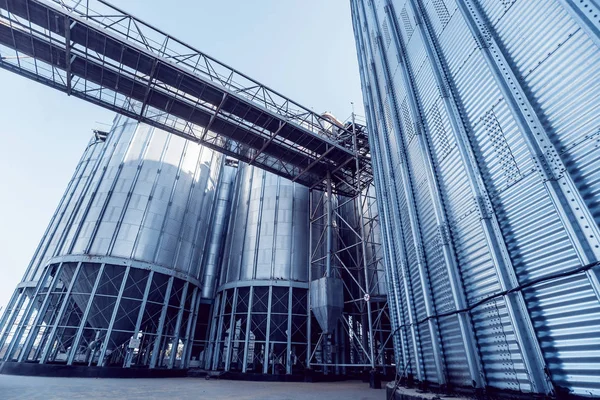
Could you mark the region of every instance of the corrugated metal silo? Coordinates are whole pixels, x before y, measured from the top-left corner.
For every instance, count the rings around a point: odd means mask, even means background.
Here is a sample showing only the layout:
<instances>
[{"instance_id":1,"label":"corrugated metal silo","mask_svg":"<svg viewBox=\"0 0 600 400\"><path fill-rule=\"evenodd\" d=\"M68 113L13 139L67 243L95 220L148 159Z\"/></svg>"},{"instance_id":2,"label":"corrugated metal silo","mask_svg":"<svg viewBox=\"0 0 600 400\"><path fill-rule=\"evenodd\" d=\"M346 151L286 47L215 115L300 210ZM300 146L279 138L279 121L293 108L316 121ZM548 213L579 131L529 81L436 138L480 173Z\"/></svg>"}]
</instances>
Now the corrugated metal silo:
<instances>
[{"instance_id":1,"label":"corrugated metal silo","mask_svg":"<svg viewBox=\"0 0 600 400\"><path fill-rule=\"evenodd\" d=\"M31 305L22 309L21 320L12 336L3 338L4 360L58 362L73 364L166 367L184 367L190 352L201 292L200 270L202 255L208 245L210 226L215 205L217 184L225 158L219 154L166 132L123 118L117 118L105 143L94 143L87 150L24 279L37 282Z\"/></svg>"},{"instance_id":2,"label":"corrugated metal silo","mask_svg":"<svg viewBox=\"0 0 600 400\"><path fill-rule=\"evenodd\" d=\"M456 0L352 0L352 12L377 185L380 196L379 208L383 217L386 267L393 293L392 309L396 327L395 347L404 375L430 385L521 393L599 395L600 289L597 264L600 259L598 136L600 121L600 40L597 16L600 10L596 1L530 0L494 1Z\"/></svg>"},{"instance_id":3,"label":"corrugated metal silo","mask_svg":"<svg viewBox=\"0 0 600 400\"><path fill-rule=\"evenodd\" d=\"M241 165L237 176L232 212L211 329L211 340L212 356L207 362L207 368L232 371L272 373L291 373L302 365L306 356L306 336L308 269L308 189L304 187L254 167Z\"/></svg>"}]
</instances>

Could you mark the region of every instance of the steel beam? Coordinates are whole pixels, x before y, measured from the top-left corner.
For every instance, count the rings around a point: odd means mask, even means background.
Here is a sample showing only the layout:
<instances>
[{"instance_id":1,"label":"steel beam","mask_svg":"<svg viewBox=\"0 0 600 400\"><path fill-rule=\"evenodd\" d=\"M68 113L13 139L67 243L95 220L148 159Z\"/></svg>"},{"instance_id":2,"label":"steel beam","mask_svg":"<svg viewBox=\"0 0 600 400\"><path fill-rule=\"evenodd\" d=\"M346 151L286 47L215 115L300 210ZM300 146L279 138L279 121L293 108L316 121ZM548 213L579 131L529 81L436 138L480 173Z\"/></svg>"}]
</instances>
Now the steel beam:
<instances>
[{"instance_id":1,"label":"steel beam","mask_svg":"<svg viewBox=\"0 0 600 400\"><path fill-rule=\"evenodd\" d=\"M267 317L266 337L265 350L264 358L263 363L263 375L268 373L269 360L270 352L271 354L270 347L270 333L271 323L272 301L272 295L273 287L269 286L268 300Z\"/></svg>"},{"instance_id":2,"label":"steel beam","mask_svg":"<svg viewBox=\"0 0 600 400\"><path fill-rule=\"evenodd\" d=\"M291 344L292 338L292 320L293 316L292 311L292 302L293 294L292 296L293 289L291 286L288 290L288 294L287 323L287 342L286 349L287 353L286 358L287 362L286 363L286 374L291 375L292 373L292 342Z\"/></svg>"},{"instance_id":3,"label":"steel beam","mask_svg":"<svg viewBox=\"0 0 600 400\"><path fill-rule=\"evenodd\" d=\"M206 136L218 115L228 98L228 94L224 93L221 101L215 110L213 115L211 117L208 124L206 126L203 131L201 139L203 141L205 140Z\"/></svg>"},{"instance_id":4,"label":"steel beam","mask_svg":"<svg viewBox=\"0 0 600 400\"><path fill-rule=\"evenodd\" d=\"M363 203L363 195L361 190L359 188L357 198L354 199L353 203L355 215L358 221L360 231L357 236L361 243L360 251L362 252L362 264L364 275L364 283L363 292L367 310L368 330L368 346L372 369L374 370L376 362L374 348L374 334L371 304L371 290L369 273L368 269L367 252L367 239L365 235L364 222L362 219L362 212L361 207ZM356 166L356 170L359 171L360 169L358 158L358 148L355 117L354 113L352 113L352 120L353 146L356 152L356 156L355 160ZM357 175L357 187L360 187L360 181ZM357 260L359 267L361 262Z\"/></svg>"},{"instance_id":5,"label":"steel beam","mask_svg":"<svg viewBox=\"0 0 600 400\"><path fill-rule=\"evenodd\" d=\"M230 290L222 291L220 300L221 300L220 312L216 319L218 320L217 325L217 329L216 336L213 353L213 365L212 369L218 369L220 348L221 344L222 331L223 327L224 312L226 301L227 296L229 292L233 292Z\"/></svg>"},{"instance_id":6,"label":"steel beam","mask_svg":"<svg viewBox=\"0 0 600 400\"><path fill-rule=\"evenodd\" d=\"M294 179L303 167L319 159L320 166L301 178L302 183L309 186L322 180L324 169L338 166L352 155L344 142L345 135L331 135L327 130L328 120L241 73L101 0L80 1L76 0L5 0L0 7L11 12L2 16L4 23L0 25L2 43L17 52L34 58L36 67L32 68L19 61L2 60L1 67L69 94L195 141L245 162L254 161L246 152L247 148L266 154L265 160L260 161L261 167L289 179ZM38 63L50 66L56 73L46 76L36 69ZM336 176L336 180L345 181L352 173L347 167ZM278 122L286 125L284 135L272 135ZM225 143L233 141L239 144L238 149L229 149ZM160 115L146 115L150 107L159 110ZM369 161L361 157L361 164ZM100 89L89 90L92 85Z\"/></svg>"},{"instance_id":7,"label":"steel beam","mask_svg":"<svg viewBox=\"0 0 600 400\"><path fill-rule=\"evenodd\" d=\"M11 300L12 308L6 308L4 317L5 317L4 325L0 327L3 328L0 335L0 349L1 351L11 330L14 324L18 311L21 307L24 300L26 296L25 293L25 288L17 288L13 294L13 300Z\"/></svg>"},{"instance_id":8,"label":"steel beam","mask_svg":"<svg viewBox=\"0 0 600 400\"><path fill-rule=\"evenodd\" d=\"M256 160L258 156L260 156L273 141L280 133L282 129L286 126L286 122L280 122L279 127L264 144L260 150L256 153L248 163L250 165L252 165Z\"/></svg>"},{"instance_id":9,"label":"steel beam","mask_svg":"<svg viewBox=\"0 0 600 400\"><path fill-rule=\"evenodd\" d=\"M209 337L207 350L207 354L204 360L204 369L213 369L212 364L213 355L216 351L216 336L218 327L217 325L220 317L220 313L221 295L217 294L211 308L211 314L209 322L210 324Z\"/></svg>"},{"instance_id":10,"label":"steel beam","mask_svg":"<svg viewBox=\"0 0 600 400\"><path fill-rule=\"evenodd\" d=\"M313 197L315 192L311 189L309 189L308 199L309 199L308 211L309 217L309 230L308 235L309 245L307 246L308 254L307 261L308 259L308 282L312 282L312 272L313 250L313 231L314 227L313 210L314 202ZM307 339L306 364L307 368L311 370L311 359L312 337L312 313L310 297L310 287L307 292L307 322L306 333Z\"/></svg>"},{"instance_id":11,"label":"steel beam","mask_svg":"<svg viewBox=\"0 0 600 400\"><path fill-rule=\"evenodd\" d=\"M254 291L254 286L250 286L249 291L249 295L248 308L246 318L246 325L244 346L243 361L242 372L245 373L247 372L249 339L251 330L252 312L253 297Z\"/></svg>"},{"instance_id":12,"label":"steel beam","mask_svg":"<svg viewBox=\"0 0 600 400\"><path fill-rule=\"evenodd\" d=\"M10 312L12 309L14 305L14 303L18 297L19 292L20 292L18 288L14 290L8 303L4 309L4 311L1 316L0 321L0 332L2 332L5 320L8 319Z\"/></svg>"}]
</instances>

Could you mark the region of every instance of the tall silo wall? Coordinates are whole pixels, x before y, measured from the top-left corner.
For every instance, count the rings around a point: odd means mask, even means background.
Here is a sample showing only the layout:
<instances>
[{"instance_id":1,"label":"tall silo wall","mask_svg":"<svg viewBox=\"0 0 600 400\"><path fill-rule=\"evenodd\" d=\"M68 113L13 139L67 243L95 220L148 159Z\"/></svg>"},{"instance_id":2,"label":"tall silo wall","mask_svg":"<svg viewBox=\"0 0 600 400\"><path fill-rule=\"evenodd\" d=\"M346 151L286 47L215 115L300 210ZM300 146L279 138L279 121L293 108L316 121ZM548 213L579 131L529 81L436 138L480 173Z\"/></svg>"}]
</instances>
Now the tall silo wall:
<instances>
[{"instance_id":1,"label":"tall silo wall","mask_svg":"<svg viewBox=\"0 0 600 400\"><path fill-rule=\"evenodd\" d=\"M241 165L238 173L233 200L233 206L212 323L211 336L212 353L206 363L208 369L278 374L291 373L300 367L306 356L306 336L308 269L308 189L304 187L254 167Z\"/></svg>"},{"instance_id":2,"label":"tall silo wall","mask_svg":"<svg viewBox=\"0 0 600 400\"><path fill-rule=\"evenodd\" d=\"M597 262L600 258L598 139L600 120L600 54L596 2L590 1L521 0L503 1L441 0L355 1L351 1L354 27L382 223L386 268L390 284L399 368L406 377L433 386L547 395L568 393L585 396L600 395L600 362L595 351L600 343L600 291Z\"/></svg>"},{"instance_id":3,"label":"tall silo wall","mask_svg":"<svg viewBox=\"0 0 600 400\"><path fill-rule=\"evenodd\" d=\"M191 351L201 292L201 271L203 255L210 245L209 234L216 203L216 194L224 159L222 155L179 137L132 120L117 117L105 143L92 142L87 149L23 281L37 283L30 300L31 306L22 307L21 320L11 338L2 337L5 360L52 362L71 364L166 367L185 367Z\"/></svg>"}]
</instances>

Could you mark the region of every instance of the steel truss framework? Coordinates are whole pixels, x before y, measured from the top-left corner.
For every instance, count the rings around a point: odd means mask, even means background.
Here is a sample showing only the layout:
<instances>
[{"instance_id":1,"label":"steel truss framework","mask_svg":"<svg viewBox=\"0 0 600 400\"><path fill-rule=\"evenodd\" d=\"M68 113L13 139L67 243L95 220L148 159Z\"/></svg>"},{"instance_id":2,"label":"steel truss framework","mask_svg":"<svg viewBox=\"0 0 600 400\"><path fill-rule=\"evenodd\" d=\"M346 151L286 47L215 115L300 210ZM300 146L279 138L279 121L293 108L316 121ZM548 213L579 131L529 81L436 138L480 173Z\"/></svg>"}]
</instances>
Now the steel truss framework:
<instances>
[{"instance_id":1,"label":"steel truss framework","mask_svg":"<svg viewBox=\"0 0 600 400\"><path fill-rule=\"evenodd\" d=\"M0 67L19 74L64 92L189 139L248 163L311 187L322 187L327 170L331 172L336 192L351 194L356 167L351 133L343 128L331 130L331 121L313 112L243 74L101 0L0 0ZM358 166L368 169L369 159L361 153Z\"/></svg>"},{"instance_id":2,"label":"steel truss framework","mask_svg":"<svg viewBox=\"0 0 600 400\"><path fill-rule=\"evenodd\" d=\"M206 369L271 374L291 374L304 370L307 344L306 333L307 300L308 294L307 284L296 282L258 281L238 282L232 287L223 290L218 294L213 311L208 349L203 362Z\"/></svg>"},{"instance_id":3,"label":"steel truss framework","mask_svg":"<svg viewBox=\"0 0 600 400\"><path fill-rule=\"evenodd\" d=\"M201 144L237 159L307 186L311 189L311 234L321 230L311 242L310 270L324 263L329 263L335 275L344 279L345 308L335 337L325 337L319 333L308 312L306 322L307 349L298 351L294 359L305 359L307 365L327 370L331 367L342 368L349 366L373 368L392 364L389 319L386 296L373 295L384 279L379 240L375 238L379 218L371 216L376 206L372 192L373 178L367 134L354 123L342 126L307 109L265 86L102 0L0 0L0 67L59 90ZM22 323L38 312L35 303L40 293L52 293L53 288L40 280L37 286L17 289L0 321L0 349L5 342L15 343L4 352L19 354L18 358L30 357L28 351L19 351L21 338L40 328L33 321L31 326ZM211 338L213 354L203 361L217 365L220 356L230 366L234 358L249 360L248 333L244 340L242 357L237 337L230 327L228 336ZM238 305L241 288L221 292L217 307L223 308L228 300ZM324 237L332 237L334 230L339 248L320 257ZM99 338L85 336L81 326L74 332L75 348L83 341L93 342ZM267 355L276 353L266 344L262 369L276 365L275 358L267 359ZM56 355L63 343L43 350L41 362ZM352 207L355 220L347 221L340 210ZM78 357L76 351L68 350L67 361L72 364ZM286 372L291 373L290 348L287 344ZM335 356L328 344L333 344L345 350ZM122 360L127 367L132 363L127 351ZM57 282L56 276L47 271L48 282ZM186 346L187 361L194 346ZM222 317L214 310L212 323ZM159 366L157 360L149 360L150 367ZM150 352L155 359L162 347ZM105 357L107 349L104 343L100 354ZM56 284L60 290L69 290L62 284ZM297 294L295 289L288 291L293 298ZM250 364L242 362L244 373ZM340 200L332 207L334 195ZM68 324L62 328L76 329ZM295 324L297 318L287 318Z\"/></svg>"},{"instance_id":4,"label":"steel truss framework","mask_svg":"<svg viewBox=\"0 0 600 400\"><path fill-rule=\"evenodd\" d=\"M309 279L313 280L328 276L341 278L343 286L344 306L342 314L333 333L324 333L310 313L307 324L308 338L307 366L324 372L347 373L368 369L383 369L384 372L394 364L392 332L386 294L386 280L379 236L379 221L373 183L370 170L362 169L357 165L357 172L354 183L354 197L334 196L332 179L324 181L325 191L312 191L310 198L310 259ZM353 118L352 128L354 145L357 151L364 151L367 144L366 132L363 127L355 123Z\"/></svg>"},{"instance_id":5,"label":"steel truss framework","mask_svg":"<svg viewBox=\"0 0 600 400\"><path fill-rule=\"evenodd\" d=\"M186 368L192 349L199 352L204 348L201 337L194 338L197 322L200 296L197 284L158 268L135 262L129 263L109 258L103 261L84 257L71 256L50 260L37 284L17 289L11 312L7 309L5 329L0 335L0 359L7 361L48 363L54 362L79 365L116 366L127 368L135 366L174 368Z\"/></svg>"}]
</instances>

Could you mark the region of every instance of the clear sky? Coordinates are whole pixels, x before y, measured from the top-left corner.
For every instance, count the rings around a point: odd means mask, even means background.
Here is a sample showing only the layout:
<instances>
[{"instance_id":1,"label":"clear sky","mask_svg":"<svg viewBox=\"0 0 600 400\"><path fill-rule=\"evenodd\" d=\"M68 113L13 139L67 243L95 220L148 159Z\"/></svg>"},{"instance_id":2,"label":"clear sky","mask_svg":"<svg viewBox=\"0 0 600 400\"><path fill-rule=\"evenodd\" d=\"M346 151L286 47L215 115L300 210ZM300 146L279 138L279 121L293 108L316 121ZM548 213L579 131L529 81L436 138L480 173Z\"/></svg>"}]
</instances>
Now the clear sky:
<instances>
[{"instance_id":1,"label":"clear sky","mask_svg":"<svg viewBox=\"0 0 600 400\"><path fill-rule=\"evenodd\" d=\"M356 112L362 115L362 100L350 13L349 0L173 0L168 2L156 0L108 0L118 7L250 76L316 112L331 111L340 119L346 119L352 111L351 102L355 104ZM93 129L110 123L114 115L110 112L0 69L0 305L5 307L16 285L20 280L73 172Z\"/></svg>"}]
</instances>

